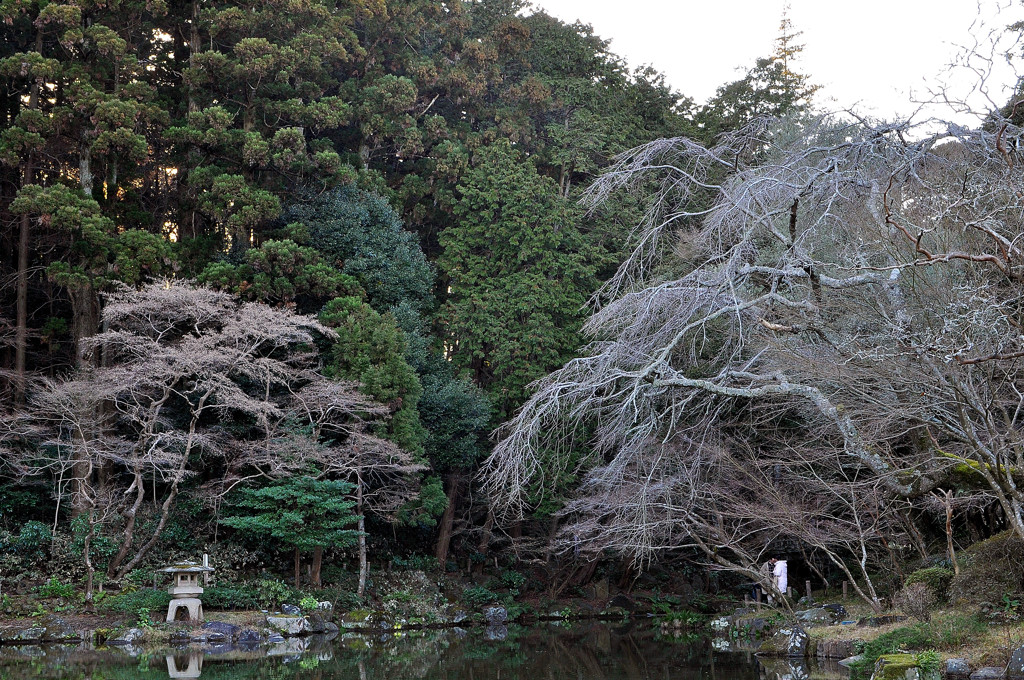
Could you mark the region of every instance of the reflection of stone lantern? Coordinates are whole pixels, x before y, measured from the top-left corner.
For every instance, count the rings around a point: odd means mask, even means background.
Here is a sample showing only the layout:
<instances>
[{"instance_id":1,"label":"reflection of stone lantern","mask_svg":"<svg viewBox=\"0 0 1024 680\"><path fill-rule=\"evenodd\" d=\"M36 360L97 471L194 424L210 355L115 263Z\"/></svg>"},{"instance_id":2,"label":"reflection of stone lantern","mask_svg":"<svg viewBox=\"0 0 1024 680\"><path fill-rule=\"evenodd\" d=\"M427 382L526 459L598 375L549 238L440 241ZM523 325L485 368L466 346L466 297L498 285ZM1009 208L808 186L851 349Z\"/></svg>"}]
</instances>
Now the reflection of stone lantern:
<instances>
[{"instance_id":1,"label":"reflection of stone lantern","mask_svg":"<svg viewBox=\"0 0 1024 680\"><path fill-rule=\"evenodd\" d=\"M203 617L202 604L198 596L203 593L203 589L200 585L198 578L200 574L214 571L212 567L203 566L188 561L164 568L157 571L171 574L173 579L172 585L168 588L168 592L173 596L169 604L166 621L171 623L175 620L178 609L183 607L187 609L189 619L193 621L201 621Z\"/></svg>"},{"instance_id":2,"label":"reflection of stone lantern","mask_svg":"<svg viewBox=\"0 0 1024 680\"><path fill-rule=\"evenodd\" d=\"M187 665L183 667L174 655L166 655L166 661L169 678L195 679L201 676L203 657L202 653L192 653L188 655Z\"/></svg>"}]
</instances>

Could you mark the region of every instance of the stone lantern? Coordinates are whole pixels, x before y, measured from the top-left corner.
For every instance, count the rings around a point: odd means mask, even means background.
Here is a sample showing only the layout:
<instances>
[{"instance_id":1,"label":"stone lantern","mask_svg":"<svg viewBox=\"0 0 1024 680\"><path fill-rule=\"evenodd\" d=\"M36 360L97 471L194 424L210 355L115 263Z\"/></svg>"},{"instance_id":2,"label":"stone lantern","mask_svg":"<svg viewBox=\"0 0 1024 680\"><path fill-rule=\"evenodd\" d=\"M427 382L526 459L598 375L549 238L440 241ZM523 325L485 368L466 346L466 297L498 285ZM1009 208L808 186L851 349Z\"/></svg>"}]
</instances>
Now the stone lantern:
<instances>
[{"instance_id":1,"label":"stone lantern","mask_svg":"<svg viewBox=\"0 0 1024 680\"><path fill-rule=\"evenodd\" d=\"M186 608L190 621L202 621L203 617L202 604L198 596L203 593L203 589L199 582L199 575L215 571L212 567L197 564L193 562L187 561L158 570L159 572L171 574L173 579L172 585L167 589L173 598L169 603L166 621L173 622L179 608Z\"/></svg>"}]
</instances>

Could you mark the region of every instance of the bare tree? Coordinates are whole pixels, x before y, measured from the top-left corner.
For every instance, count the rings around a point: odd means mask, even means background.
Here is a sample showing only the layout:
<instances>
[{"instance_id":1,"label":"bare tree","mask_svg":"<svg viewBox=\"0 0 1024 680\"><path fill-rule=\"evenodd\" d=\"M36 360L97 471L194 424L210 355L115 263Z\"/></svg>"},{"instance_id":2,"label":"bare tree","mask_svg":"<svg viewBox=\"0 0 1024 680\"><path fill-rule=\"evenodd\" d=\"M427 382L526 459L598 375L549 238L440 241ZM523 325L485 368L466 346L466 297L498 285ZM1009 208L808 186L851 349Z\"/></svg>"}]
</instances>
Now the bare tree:
<instances>
[{"instance_id":1,"label":"bare tree","mask_svg":"<svg viewBox=\"0 0 1024 680\"><path fill-rule=\"evenodd\" d=\"M208 495L221 496L241 481L255 477L275 478L292 474L337 474L385 469L400 476L416 469L408 454L365 431L370 421L384 416L386 409L358 393L354 384L326 380L318 371L317 337L330 338L335 334L312 318L258 304L241 304L225 294L176 282L110 295L103 311L104 332L88 340L87 350L106 355L101 367L83 369L66 380L42 379L33 384L28 408L14 417L14 430L21 440L8 448L8 459L20 475L51 475L59 501L70 481L74 505L87 510L90 538L101 523L116 529L118 549L107 566L106 578L119 578L140 564L160 538L184 484L215 469L222 473L202 486ZM158 486L162 497L155 512L155 525L144 538L137 535L138 517L143 508L148 481L156 504ZM402 493L377 491L393 503ZM94 569L86 553L87 570Z\"/></svg>"},{"instance_id":2,"label":"bare tree","mask_svg":"<svg viewBox=\"0 0 1024 680\"><path fill-rule=\"evenodd\" d=\"M881 124L830 116L759 122L706 148L686 139L659 140L628 152L590 190L592 202L612 201L618 192L655 187L646 220L636 231L633 253L595 299L595 311L586 328L592 340L579 357L535 384L534 395L505 427L484 471L487 490L505 516L521 516L526 491L568 458L558 454L588 436L592 455L583 462L584 482L567 511L578 519L565 530L600 540L641 560L664 548L694 544L714 563L756 577L752 536L769 529L803 534L804 541L858 571L867 601L878 604L865 569L885 532L897 531L897 499L917 498L935 487L953 466L968 466L1003 508L1013 529L1024 537L1024 492L1014 471L1024 469L1022 358L1024 354L1022 307L1024 181L1016 169L1021 129L997 111L978 130L946 125ZM786 451L795 433L810 434L816 450L804 449L789 470L799 478L764 511L767 525L728 502L721 461L737 460L733 447L755 433L760 451ZM826 502L832 526L806 523Z\"/></svg>"}]
</instances>

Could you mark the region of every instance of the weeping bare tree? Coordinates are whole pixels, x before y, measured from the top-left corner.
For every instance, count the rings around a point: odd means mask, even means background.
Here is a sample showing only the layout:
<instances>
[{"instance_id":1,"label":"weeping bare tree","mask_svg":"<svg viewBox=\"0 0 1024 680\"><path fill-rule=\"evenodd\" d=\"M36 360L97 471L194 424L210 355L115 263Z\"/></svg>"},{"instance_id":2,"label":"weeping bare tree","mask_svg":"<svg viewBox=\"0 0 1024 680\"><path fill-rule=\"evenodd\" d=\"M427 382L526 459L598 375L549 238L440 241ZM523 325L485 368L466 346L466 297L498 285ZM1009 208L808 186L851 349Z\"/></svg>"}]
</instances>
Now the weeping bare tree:
<instances>
[{"instance_id":1,"label":"weeping bare tree","mask_svg":"<svg viewBox=\"0 0 1024 680\"><path fill-rule=\"evenodd\" d=\"M505 516L521 516L527 490L551 473L551 460L586 436L590 449L577 497L568 506L559 545L617 549L640 561L671 547L696 546L712 564L764 580L757 568L771 535L788 534L819 551L862 583L864 599L879 605L867 569L899 524L900 504L930 492L955 468L965 470L1001 505L1012 528L1024 537L1023 365L1024 179L1018 170L1021 129L1012 117L1015 103L973 130L953 124L879 124L842 115L759 121L707 148L685 138L659 140L627 152L589 191L592 205L611 200L624 191L650 191L647 218L636 230L632 254L595 298L583 354L534 385L534 394L505 427L484 471L487 490ZM766 474L759 458L786 472ZM753 456L736 453L753 442Z\"/></svg>"}]
</instances>

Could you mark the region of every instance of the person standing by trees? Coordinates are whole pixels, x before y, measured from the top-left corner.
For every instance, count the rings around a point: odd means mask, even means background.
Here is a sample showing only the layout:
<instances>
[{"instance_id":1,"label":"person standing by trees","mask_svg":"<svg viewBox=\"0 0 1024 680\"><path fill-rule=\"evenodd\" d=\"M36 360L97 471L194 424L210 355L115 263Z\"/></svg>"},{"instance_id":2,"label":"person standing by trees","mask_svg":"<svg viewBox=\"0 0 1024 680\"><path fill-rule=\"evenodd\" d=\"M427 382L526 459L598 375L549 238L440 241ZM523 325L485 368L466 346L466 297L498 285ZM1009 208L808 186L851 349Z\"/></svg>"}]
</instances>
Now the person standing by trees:
<instances>
[{"instance_id":1,"label":"person standing by trees","mask_svg":"<svg viewBox=\"0 0 1024 680\"><path fill-rule=\"evenodd\" d=\"M788 589L788 565L785 559L772 558L771 562L773 566L773 575L775 579L775 585L780 593L780 597L785 597Z\"/></svg>"},{"instance_id":2,"label":"person standing by trees","mask_svg":"<svg viewBox=\"0 0 1024 680\"><path fill-rule=\"evenodd\" d=\"M757 591L763 592L765 583L773 582L774 578L773 569L777 558L771 557L760 568L762 579L760 583L755 584L755 599L757 599ZM769 594L766 601L771 602L771 595Z\"/></svg>"}]
</instances>

